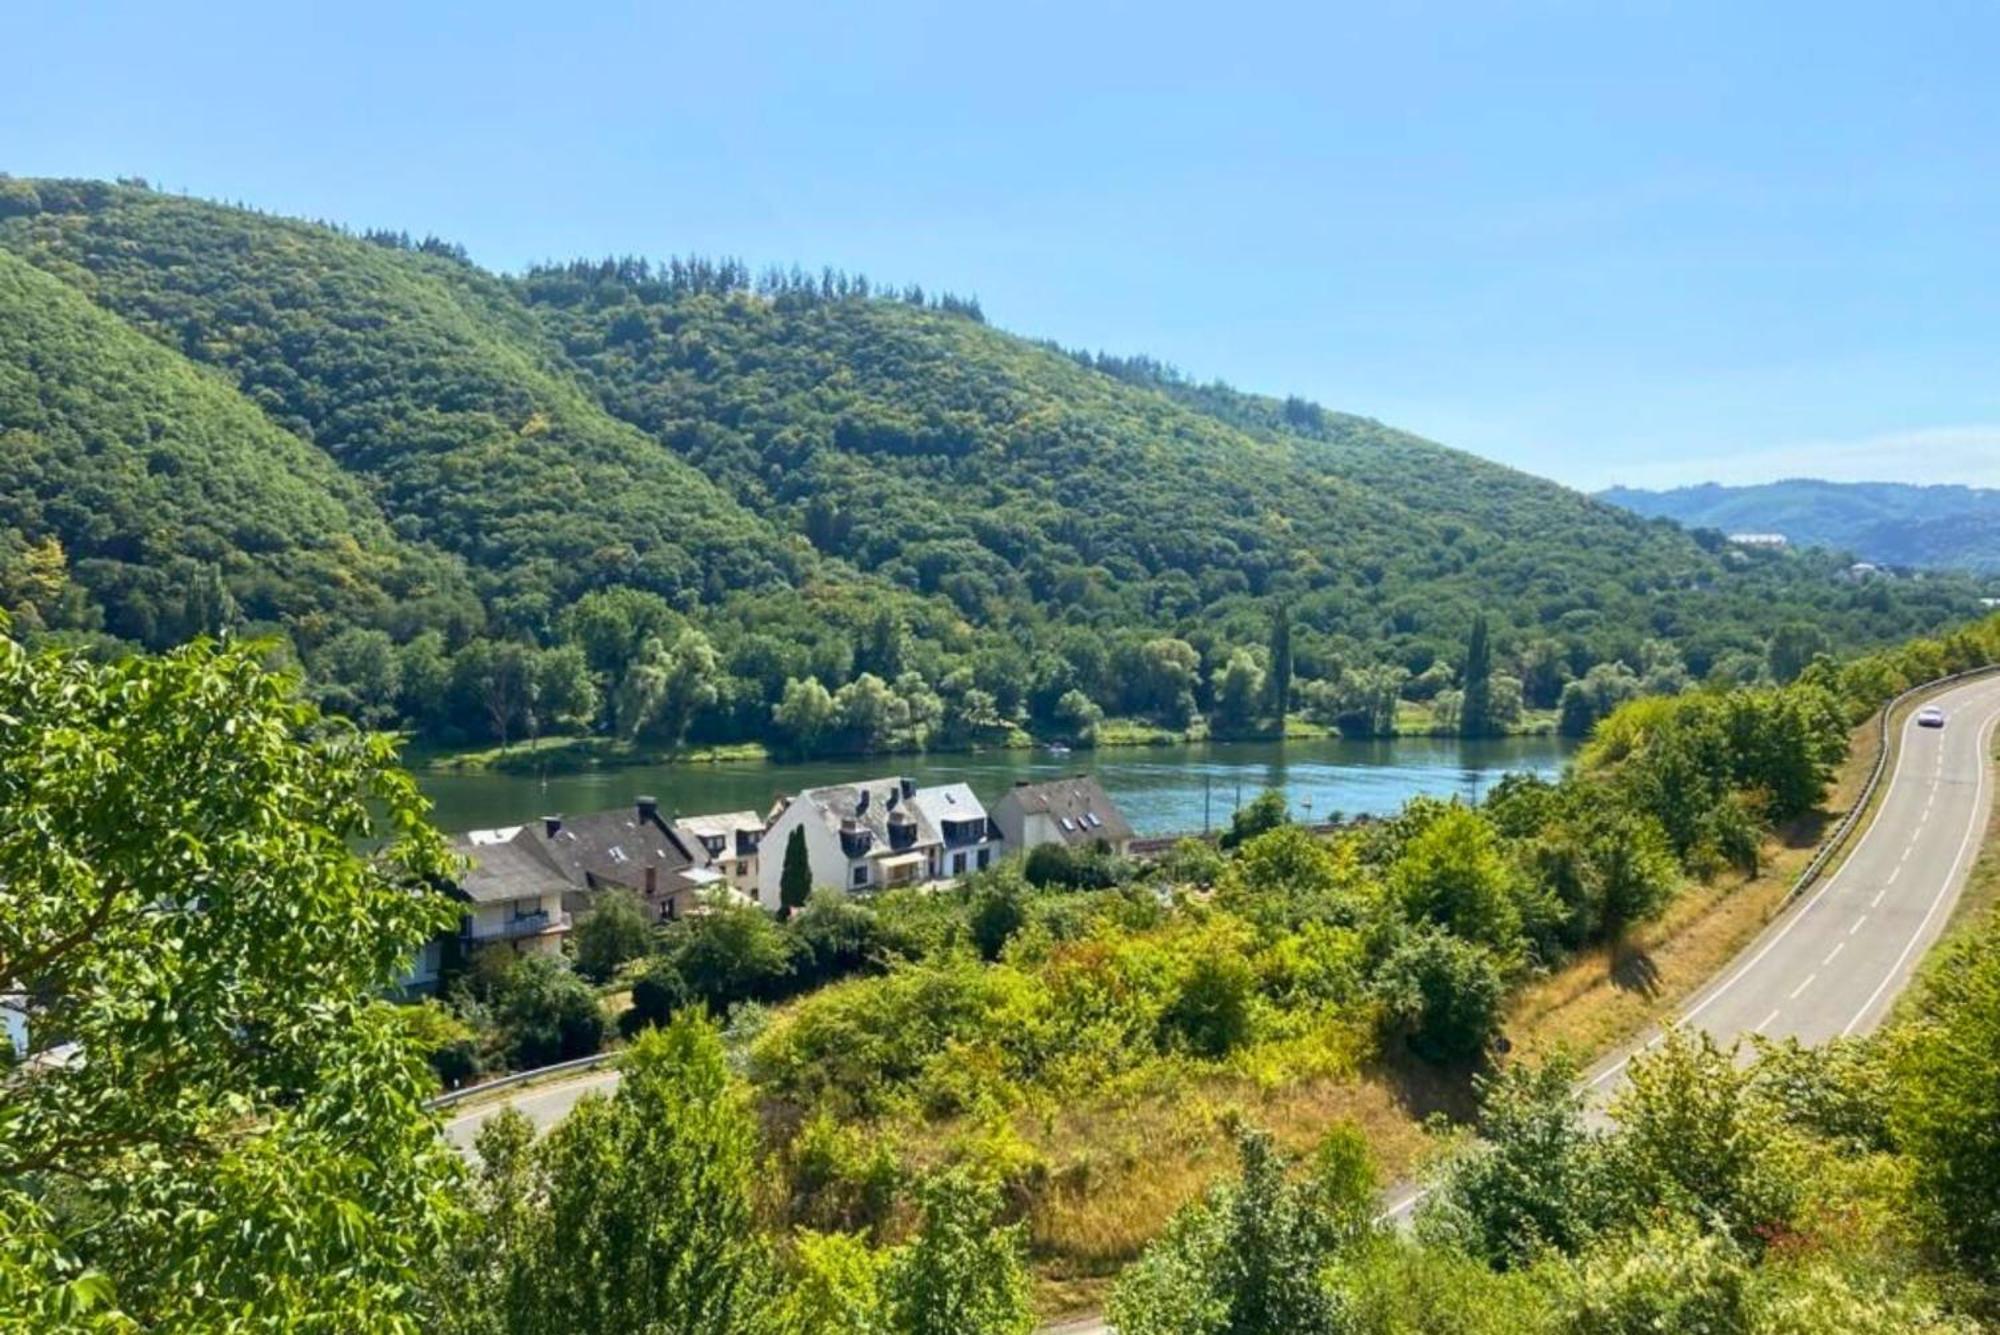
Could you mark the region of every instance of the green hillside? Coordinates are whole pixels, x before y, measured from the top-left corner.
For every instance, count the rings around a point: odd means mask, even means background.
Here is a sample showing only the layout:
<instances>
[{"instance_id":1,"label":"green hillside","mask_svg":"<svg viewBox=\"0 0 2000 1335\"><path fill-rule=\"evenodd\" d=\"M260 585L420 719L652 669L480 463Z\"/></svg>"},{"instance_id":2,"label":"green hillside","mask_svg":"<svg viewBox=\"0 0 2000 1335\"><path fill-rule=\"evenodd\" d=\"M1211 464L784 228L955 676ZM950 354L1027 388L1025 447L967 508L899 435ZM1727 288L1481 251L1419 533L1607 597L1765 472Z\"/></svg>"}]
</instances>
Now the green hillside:
<instances>
[{"instance_id":1,"label":"green hillside","mask_svg":"<svg viewBox=\"0 0 2000 1335\"><path fill-rule=\"evenodd\" d=\"M1963 587L1903 592L1885 602L1838 585L1828 561L1752 561L1569 490L1361 418L1186 382L1148 362L1072 357L954 314L901 302L825 295L830 284L792 281L760 294L684 267L683 277L626 262L539 269L519 285L610 409L693 460L755 508L869 569L954 597L969 616L1174 628L1201 645L1260 640L1273 599L1289 600L1302 627L1302 670L1385 656L1417 673L1461 647L1475 610L1487 609L1513 650L1548 636L1580 672L1592 662L1639 656L1643 639L1663 635L1683 643L1698 674L1732 650L1760 651L1779 607L1829 623L1864 641L1887 640L1966 607Z\"/></svg>"},{"instance_id":2,"label":"green hillside","mask_svg":"<svg viewBox=\"0 0 2000 1335\"><path fill-rule=\"evenodd\" d=\"M133 189L37 184L41 212L9 221L0 242L76 286L154 339L226 372L270 418L367 479L398 530L464 556L490 598L561 596L607 582L631 582L679 599L785 584L799 576L798 561L774 532L737 508L699 473L608 418L546 362L534 328L498 281L445 255L392 250L315 226Z\"/></svg>"},{"instance_id":3,"label":"green hillside","mask_svg":"<svg viewBox=\"0 0 2000 1335\"><path fill-rule=\"evenodd\" d=\"M392 625L402 609L469 599L468 584L457 564L395 539L361 486L316 449L276 426L219 379L131 330L65 285L0 251L0 585L16 615L43 629L105 632L154 647L218 628L229 617L278 623Z\"/></svg>"},{"instance_id":4,"label":"green hillside","mask_svg":"<svg viewBox=\"0 0 2000 1335\"><path fill-rule=\"evenodd\" d=\"M1286 704L1354 732L1390 727L1399 693L1447 718L1475 614L1489 618L1503 724L1593 673L1590 706L1713 672L1753 676L1778 625L1810 619L1832 644L1898 640L1974 610L1973 588L1957 578L1857 589L1822 556L1750 557L1371 421L1185 381L1148 362L1079 357L987 327L973 302L876 291L844 275L752 277L737 263L579 263L500 278L443 243L346 232L117 184L8 180L0 191L0 250L30 263L48 309L73 311L152 360L98 376L91 356L61 379L123 403L137 380L196 384L232 425L209 432L217 478L288 479L345 518L158 481L90 453L102 429L44 392L0 417L0 429L85 442L63 456L10 452L5 495L115 498L8 515L15 566L54 536L77 564L67 597L122 637L159 644L197 625L158 610L191 569L220 568L234 602L198 620L280 625L335 705L451 742L593 727L655 746L754 738L805 751L998 742L1020 729L1084 738L1104 713L1241 730L1276 726L1268 645L1283 606L1297 685ZM320 574L266 555L330 551L341 531L394 570ZM40 385L52 335L22 323L5 346L16 384ZM169 524L187 508L237 520L183 533Z\"/></svg>"},{"instance_id":5,"label":"green hillside","mask_svg":"<svg viewBox=\"0 0 2000 1335\"><path fill-rule=\"evenodd\" d=\"M1792 479L1773 483L1743 486L1701 485L1661 491L1612 487L1602 498L1641 515L1668 517L1684 525L1734 532L1777 532L1796 545L1824 547L1883 565L2000 573L2000 490L1944 485L1921 486L1892 483L1839 483L1810 479Z\"/></svg>"}]
</instances>

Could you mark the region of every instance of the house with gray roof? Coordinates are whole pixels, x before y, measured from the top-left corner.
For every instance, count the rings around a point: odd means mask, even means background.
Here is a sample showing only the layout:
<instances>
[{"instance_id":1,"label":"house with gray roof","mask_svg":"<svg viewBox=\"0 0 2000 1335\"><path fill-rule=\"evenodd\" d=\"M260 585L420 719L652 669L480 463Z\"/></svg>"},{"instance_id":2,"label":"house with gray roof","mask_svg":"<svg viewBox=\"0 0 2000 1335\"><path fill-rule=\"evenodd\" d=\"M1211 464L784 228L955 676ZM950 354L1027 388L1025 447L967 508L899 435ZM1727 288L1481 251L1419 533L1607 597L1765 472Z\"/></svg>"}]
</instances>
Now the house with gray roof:
<instances>
[{"instance_id":1,"label":"house with gray roof","mask_svg":"<svg viewBox=\"0 0 2000 1335\"><path fill-rule=\"evenodd\" d=\"M517 954L557 954L578 916L586 916L602 894L621 888L640 897L658 919L669 920L701 907L705 894L728 887L727 874L713 866L705 848L661 816L654 798L640 797L629 807L571 817L551 815L521 825L466 832L450 837L451 850L464 860L465 870L444 889L465 906L457 932L424 947L404 985L419 990L435 986L448 952L464 957L478 950L503 947Z\"/></svg>"},{"instance_id":2,"label":"house with gray roof","mask_svg":"<svg viewBox=\"0 0 2000 1335\"><path fill-rule=\"evenodd\" d=\"M912 800L938 834L942 845L939 860L939 877L954 878L987 868L998 856L1002 846L998 831L983 805L967 784L961 783L917 788Z\"/></svg>"},{"instance_id":3,"label":"house with gray roof","mask_svg":"<svg viewBox=\"0 0 2000 1335\"><path fill-rule=\"evenodd\" d=\"M993 809L993 819L1009 851L1023 853L1043 843L1060 843L1078 849L1104 848L1121 856L1129 853L1134 832L1127 819L1093 776L1081 775L1044 782L1019 782L998 800Z\"/></svg>"},{"instance_id":4,"label":"house with gray roof","mask_svg":"<svg viewBox=\"0 0 2000 1335\"><path fill-rule=\"evenodd\" d=\"M802 830L814 884L854 893L926 884L988 865L997 854L985 808L964 784L920 789L912 778L898 776L809 789L779 802L762 837L757 897L763 908L779 910L783 860L794 830Z\"/></svg>"},{"instance_id":5,"label":"house with gray roof","mask_svg":"<svg viewBox=\"0 0 2000 1335\"><path fill-rule=\"evenodd\" d=\"M766 824L764 817L753 811L741 811L675 818L675 826L691 846L698 846L706 854L709 864L720 872L735 889L754 898L757 892L760 851Z\"/></svg>"}]
</instances>

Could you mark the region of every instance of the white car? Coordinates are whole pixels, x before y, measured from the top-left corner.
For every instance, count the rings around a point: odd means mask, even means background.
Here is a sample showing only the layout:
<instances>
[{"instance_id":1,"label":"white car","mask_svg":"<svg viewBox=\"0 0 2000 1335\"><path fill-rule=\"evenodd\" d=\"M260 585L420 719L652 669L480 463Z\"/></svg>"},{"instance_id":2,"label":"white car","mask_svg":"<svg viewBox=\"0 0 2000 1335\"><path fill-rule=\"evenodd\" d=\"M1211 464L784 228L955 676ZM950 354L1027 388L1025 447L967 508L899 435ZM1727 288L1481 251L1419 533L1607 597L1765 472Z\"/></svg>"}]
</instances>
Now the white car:
<instances>
[{"instance_id":1,"label":"white car","mask_svg":"<svg viewBox=\"0 0 2000 1335\"><path fill-rule=\"evenodd\" d=\"M1937 706L1929 706L1918 713L1916 721L1920 727L1941 729L1945 726L1946 718L1945 712Z\"/></svg>"}]
</instances>

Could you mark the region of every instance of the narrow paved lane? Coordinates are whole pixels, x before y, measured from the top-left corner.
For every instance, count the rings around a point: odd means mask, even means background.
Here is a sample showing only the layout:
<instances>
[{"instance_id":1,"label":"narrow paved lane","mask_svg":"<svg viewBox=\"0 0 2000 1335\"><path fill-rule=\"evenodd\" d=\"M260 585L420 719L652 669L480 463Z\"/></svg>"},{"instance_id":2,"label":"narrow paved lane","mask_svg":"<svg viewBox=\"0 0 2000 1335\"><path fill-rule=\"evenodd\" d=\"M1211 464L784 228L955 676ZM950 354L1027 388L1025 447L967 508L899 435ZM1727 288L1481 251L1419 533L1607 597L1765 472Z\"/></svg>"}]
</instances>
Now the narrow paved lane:
<instances>
[{"instance_id":1,"label":"narrow paved lane","mask_svg":"<svg viewBox=\"0 0 2000 1335\"><path fill-rule=\"evenodd\" d=\"M1976 859L1992 806L1991 748L2000 717L2000 681L1983 680L1955 688L1933 699L1948 715L1942 731L1917 727L1914 711L1901 727L1899 751L1876 814L1852 845L1842 866L1774 922L1691 1001L1677 1022L1697 1025L1725 1044L1759 1034L1811 1043L1867 1032L1876 1027L1942 930ZM468 1149L482 1121L510 1102L545 1129L564 1116L585 1092L615 1087L617 1073L598 1073L469 1110L445 1125L454 1144ZM1592 1108L1600 1112L1617 1090L1633 1053L1656 1044L1658 1033L1594 1067L1585 1080ZM1055 1327L1065 1335L1096 1335L1109 1329L1096 1318ZM1404 1222L1421 1198L1413 1191L1396 1199L1385 1217Z\"/></svg>"},{"instance_id":2,"label":"narrow paved lane","mask_svg":"<svg viewBox=\"0 0 2000 1335\"><path fill-rule=\"evenodd\" d=\"M512 1107L529 1117L539 1133L544 1133L562 1119L585 1094L595 1091L611 1092L620 1077L615 1069L594 1071L558 1083L524 1088L509 1096L499 1096L446 1118L443 1127L446 1137L463 1153L470 1155L479 1130L488 1119L505 1107Z\"/></svg>"}]
</instances>

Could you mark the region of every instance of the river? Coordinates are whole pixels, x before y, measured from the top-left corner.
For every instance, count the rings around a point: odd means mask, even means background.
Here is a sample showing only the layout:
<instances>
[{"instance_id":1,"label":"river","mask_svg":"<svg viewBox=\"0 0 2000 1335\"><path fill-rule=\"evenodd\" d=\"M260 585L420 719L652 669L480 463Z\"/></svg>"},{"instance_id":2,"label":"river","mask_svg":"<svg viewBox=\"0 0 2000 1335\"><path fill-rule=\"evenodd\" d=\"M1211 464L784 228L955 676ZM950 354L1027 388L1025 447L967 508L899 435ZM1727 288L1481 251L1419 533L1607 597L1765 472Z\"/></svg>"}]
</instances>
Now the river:
<instances>
[{"instance_id":1,"label":"river","mask_svg":"<svg viewBox=\"0 0 2000 1335\"><path fill-rule=\"evenodd\" d=\"M417 772L420 785L436 806L433 821L448 832L517 824L543 814L579 813L623 805L640 793L656 796L664 812L687 815L746 809L766 811L778 793L890 773L910 775L923 784L964 780L989 804L1018 779L1042 779L1083 772L1094 773L1142 835L1165 835L1226 826L1233 809L1269 787L1284 791L1296 820L1323 821L1345 816L1390 814L1416 794L1476 799L1506 771L1558 772L1574 744L1550 736L1471 741L1416 737L1367 741L1341 739L1212 743L1158 747L1119 747L1055 757L1039 750L844 759L786 764L755 761L614 768L540 777L493 773Z\"/></svg>"}]
</instances>

